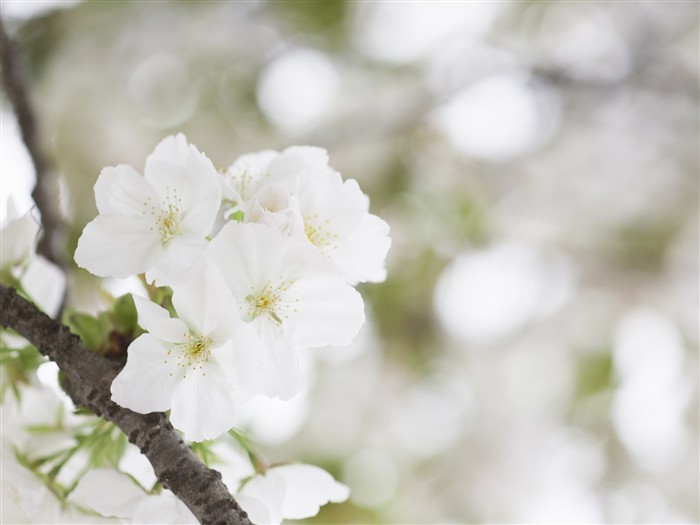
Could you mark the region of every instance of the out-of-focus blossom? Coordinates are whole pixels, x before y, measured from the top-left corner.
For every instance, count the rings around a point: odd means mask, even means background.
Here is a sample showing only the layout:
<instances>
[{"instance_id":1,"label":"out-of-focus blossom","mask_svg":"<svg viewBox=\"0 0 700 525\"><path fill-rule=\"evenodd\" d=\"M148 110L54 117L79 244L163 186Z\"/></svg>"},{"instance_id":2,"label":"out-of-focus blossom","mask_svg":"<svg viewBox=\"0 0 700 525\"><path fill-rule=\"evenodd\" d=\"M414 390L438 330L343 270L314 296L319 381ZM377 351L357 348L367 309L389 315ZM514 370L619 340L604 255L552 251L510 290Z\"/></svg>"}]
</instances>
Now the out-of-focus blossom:
<instances>
[{"instance_id":1,"label":"out-of-focus blossom","mask_svg":"<svg viewBox=\"0 0 700 525\"><path fill-rule=\"evenodd\" d=\"M88 472L80 481L72 493L70 498L73 503L92 509L105 517L123 518L134 524L197 524L197 520L187 507L169 491L165 489L159 494L149 495L140 488L126 475L116 471L107 469L96 469Z\"/></svg>"},{"instance_id":2,"label":"out-of-focus blossom","mask_svg":"<svg viewBox=\"0 0 700 525\"><path fill-rule=\"evenodd\" d=\"M320 507L330 502L337 503L345 501L349 495L348 487L334 480L328 472L315 466L302 464L291 464L268 468L264 474L257 475L245 482L236 496L243 509L247 512L254 523L270 525L278 525L285 519L301 519L314 516L319 512Z\"/></svg>"},{"instance_id":3,"label":"out-of-focus blossom","mask_svg":"<svg viewBox=\"0 0 700 525\"><path fill-rule=\"evenodd\" d=\"M12 199L9 199L7 206L7 215L0 225L0 231L2 247L0 251L0 268L3 272L25 264L33 256L38 234L40 230L40 226L29 211L20 216L16 208Z\"/></svg>"}]
</instances>

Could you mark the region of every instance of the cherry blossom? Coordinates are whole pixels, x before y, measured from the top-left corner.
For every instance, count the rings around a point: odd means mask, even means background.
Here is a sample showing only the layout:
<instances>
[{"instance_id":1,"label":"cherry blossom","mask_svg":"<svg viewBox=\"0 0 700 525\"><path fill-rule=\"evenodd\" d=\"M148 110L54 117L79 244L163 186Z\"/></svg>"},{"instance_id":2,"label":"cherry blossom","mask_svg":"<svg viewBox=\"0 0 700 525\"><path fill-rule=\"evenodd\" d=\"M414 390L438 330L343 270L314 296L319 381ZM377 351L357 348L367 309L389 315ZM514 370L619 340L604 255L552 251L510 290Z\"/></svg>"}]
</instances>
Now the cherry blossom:
<instances>
[{"instance_id":1,"label":"cherry blossom","mask_svg":"<svg viewBox=\"0 0 700 525\"><path fill-rule=\"evenodd\" d=\"M153 153L147 158L143 177L128 165L104 168L95 185L95 196L99 215L85 227L74 256L78 265L101 277L109 276L122 278L145 272L147 280L159 284L169 284L179 272L187 268L205 245L218 211L221 195L216 172L210 160L193 146L188 144L183 134L166 138L158 144Z\"/></svg>"},{"instance_id":2,"label":"cherry blossom","mask_svg":"<svg viewBox=\"0 0 700 525\"><path fill-rule=\"evenodd\" d=\"M285 519L301 519L314 516L319 513L320 507L330 502L339 503L347 500L349 493L348 487L334 480L330 474L321 468L305 464L289 464L269 468L262 474L256 475L244 483L236 496L242 508L247 512L254 523L269 525L278 525Z\"/></svg>"},{"instance_id":3,"label":"cherry blossom","mask_svg":"<svg viewBox=\"0 0 700 525\"><path fill-rule=\"evenodd\" d=\"M258 341L246 326L238 321L238 308L217 268L200 268L189 280L173 285L173 304L180 318L171 318L167 310L141 297L134 297L140 324L149 332L140 336L129 346L127 364L111 385L112 399L120 405L140 413L171 410L170 419L174 426L184 432L186 440L195 441L212 439L232 427L236 416L235 405L246 397L244 391L237 390L235 362L236 345L244 345L248 351L256 352Z\"/></svg>"},{"instance_id":4,"label":"cherry blossom","mask_svg":"<svg viewBox=\"0 0 700 525\"><path fill-rule=\"evenodd\" d=\"M247 390L288 400L301 389L301 378L294 349L332 345L347 345L352 341L364 322L364 304L359 293L336 276L323 258L305 242L300 239L286 236L275 230L260 224L231 222L211 241L206 253L209 261L221 270L228 286L238 304L238 316L244 323L253 326L261 344L257 347L243 348L236 358L236 365Z\"/></svg>"},{"instance_id":5,"label":"cherry blossom","mask_svg":"<svg viewBox=\"0 0 700 525\"><path fill-rule=\"evenodd\" d=\"M148 494L135 484L128 476L114 470L104 469L94 469L83 476L73 492L70 499L74 503L93 510L106 517L113 517L126 519L130 523L142 525L149 524L194 524L198 523L195 517L190 511L177 497L165 488L160 494Z\"/></svg>"}]
</instances>

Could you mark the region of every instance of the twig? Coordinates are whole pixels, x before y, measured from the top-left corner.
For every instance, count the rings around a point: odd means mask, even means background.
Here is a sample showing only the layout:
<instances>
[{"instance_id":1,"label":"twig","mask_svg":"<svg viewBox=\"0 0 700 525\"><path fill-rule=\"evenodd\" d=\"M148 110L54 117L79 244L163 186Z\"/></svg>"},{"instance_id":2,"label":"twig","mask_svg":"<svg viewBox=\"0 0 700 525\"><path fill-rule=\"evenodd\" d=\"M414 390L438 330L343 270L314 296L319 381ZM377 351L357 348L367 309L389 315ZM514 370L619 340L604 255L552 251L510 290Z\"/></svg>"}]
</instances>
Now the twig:
<instances>
[{"instance_id":1,"label":"twig","mask_svg":"<svg viewBox=\"0 0 700 525\"><path fill-rule=\"evenodd\" d=\"M79 338L70 332L68 328L39 311L33 304L17 294L15 290L0 284L0 325L15 331L30 341L44 355L55 362L66 375L66 389L75 403L87 408L118 426L149 460L162 485L172 491L193 513L203 525L252 525L245 512L240 507L222 482L220 472L205 467L177 434L163 413L138 414L111 402L110 384L120 369L119 365L86 349Z\"/></svg>"},{"instance_id":2,"label":"twig","mask_svg":"<svg viewBox=\"0 0 700 525\"><path fill-rule=\"evenodd\" d=\"M51 175L47 159L42 149L34 111L25 80L25 68L19 51L6 32L2 19L0 17L0 50L2 69L2 86L14 109L24 143L34 166L36 177L36 185L31 195L41 215L43 230L43 236L38 243L37 252L65 270L66 266L63 244L63 223L57 205L58 201L57 197L56 182Z\"/></svg>"}]
</instances>

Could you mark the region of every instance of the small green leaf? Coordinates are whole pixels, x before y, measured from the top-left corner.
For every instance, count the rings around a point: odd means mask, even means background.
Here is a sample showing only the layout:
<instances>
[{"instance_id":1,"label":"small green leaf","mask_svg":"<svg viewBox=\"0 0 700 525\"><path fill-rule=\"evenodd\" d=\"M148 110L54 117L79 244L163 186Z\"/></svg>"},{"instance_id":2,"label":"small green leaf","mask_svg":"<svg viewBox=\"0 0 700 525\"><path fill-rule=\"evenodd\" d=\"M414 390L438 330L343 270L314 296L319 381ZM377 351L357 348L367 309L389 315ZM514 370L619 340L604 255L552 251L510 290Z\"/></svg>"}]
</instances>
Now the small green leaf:
<instances>
[{"instance_id":1,"label":"small green leaf","mask_svg":"<svg viewBox=\"0 0 700 525\"><path fill-rule=\"evenodd\" d=\"M232 219L238 222L242 222L244 219L244 213L242 210L238 210L231 214L231 219Z\"/></svg>"},{"instance_id":2,"label":"small green leaf","mask_svg":"<svg viewBox=\"0 0 700 525\"><path fill-rule=\"evenodd\" d=\"M131 294L126 294L116 299L112 309L117 327L120 331L125 332L133 331L136 329L138 318L133 298Z\"/></svg>"},{"instance_id":3,"label":"small green leaf","mask_svg":"<svg viewBox=\"0 0 700 525\"><path fill-rule=\"evenodd\" d=\"M100 345L107 337L109 330L105 330L104 321L100 317L96 318L88 314L73 311L66 314L65 318L65 322L72 332L79 336L85 345L87 347L93 350L97 350Z\"/></svg>"}]
</instances>

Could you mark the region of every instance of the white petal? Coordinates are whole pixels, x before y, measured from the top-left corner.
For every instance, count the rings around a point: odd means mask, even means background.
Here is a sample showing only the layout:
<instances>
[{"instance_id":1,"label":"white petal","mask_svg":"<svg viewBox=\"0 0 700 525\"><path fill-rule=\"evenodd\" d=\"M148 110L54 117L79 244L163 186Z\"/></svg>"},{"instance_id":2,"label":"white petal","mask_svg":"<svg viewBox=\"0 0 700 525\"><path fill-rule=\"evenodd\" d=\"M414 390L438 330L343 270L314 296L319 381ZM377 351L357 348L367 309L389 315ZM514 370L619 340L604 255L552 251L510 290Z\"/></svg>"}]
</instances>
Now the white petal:
<instances>
[{"instance_id":1,"label":"white petal","mask_svg":"<svg viewBox=\"0 0 700 525\"><path fill-rule=\"evenodd\" d=\"M253 394L260 394L270 397L278 397L283 400L291 399L300 391L303 385L303 381L296 354L291 346L281 335L269 332L263 324L264 320L258 318L252 324L258 327L257 339L239 343L235 348L236 358L235 368L238 376L238 387L249 397Z\"/></svg>"},{"instance_id":2,"label":"white petal","mask_svg":"<svg viewBox=\"0 0 700 525\"><path fill-rule=\"evenodd\" d=\"M113 470L105 469L96 469L90 471L82 477L75 489L71 492L70 499L73 503L90 508L104 516L111 517L129 518L133 517L135 508L141 500L147 497L145 493L125 475Z\"/></svg>"},{"instance_id":3,"label":"white petal","mask_svg":"<svg viewBox=\"0 0 700 525\"><path fill-rule=\"evenodd\" d=\"M153 187L133 167L126 165L120 165L113 167L105 167L101 172L95 184L94 190L97 209L101 214L114 213L128 215L141 215L146 209L147 200L159 206L160 201Z\"/></svg>"},{"instance_id":4,"label":"white petal","mask_svg":"<svg viewBox=\"0 0 700 525\"><path fill-rule=\"evenodd\" d=\"M283 519L281 511L272 514L267 504L257 497L250 496L244 493L240 493L235 497L242 509L246 511L250 520L257 525L280 525Z\"/></svg>"},{"instance_id":5,"label":"white petal","mask_svg":"<svg viewBox=\"0 0 700 525\"><path fill-rule=\"evenodd\" d=\"M169 240L163 249L162 256L158 261L146 274L146 279L149 283L154 282L159 286L168 286L177 281L183 273L187 271L196 259L203 251L208 242L202 237L196 237L184 235L179 235Z\"/></svg>"},{"instance_id":6,"label":"white petal","mask_svg":"<svg viewBox=\"0 0 700 525\"><path fill-rule=\"evenodd\" d=\"M219 364L210 361L201 369L188 371L184 379L173 392L171 414L170 418L173 425L184 433L185 439L189 441L201 441L215 438L232 428L236 420L235 402L233 396L233 386L229 383L226 373Z\"/></svg>"},{"instance_id":7,"label":"white petal","mask_svg":"<svg viewBox=\"0 0 700 525\"><path fill-rule=\"evenodd\" d=\"M388 224L377 216L367 213L363 218L358 229L340 243L337 249L332 255L333 261L343 272L346 277L346 281L350 283L363 282L383 282L386 278L386 273L385 261L387 253L391 245L389 234L390 229Z\"/></svg>"},{"instance_id":8,"label":"white petal","mask_svg":"<svg viewBox=\"0 0 700 525\"><path fill-rule=\"evenodd\" d=\"M255 193L266 178L270 163L277 157L278 153L272 150L265 150L263 151L242 155L227 169L224 178L225 184L228 190L229 196L244 202L248 201Z\"/></svg>"},{"instance_id":9,"label":"white petal","mask_svg":"<svg viewBox=\"0 0 700 525\"><path fill-rule=\"evenodd\" d=\"M189 145L184 135L166 137L157 145L154 151L146 160L145 178L155 189L161 199L165 199L169 195L176 195L182 211L181 226L184 232L203 237L209 234L217 214L221 199L221 192L218 180L218 175L211 161L193 145Z\"/></svg>"},{"instance_id":10,"label":"white petal","mask_svg":"<svg viewBox=\"0 0 700 525\"><path fill-rule=\"evenodd\" d=\"M319 511L321 506L331 502L337 503L347 500L350 491L348 487L338 482L327 472L319 467L303 464L292 464L273 468L276 472L284 478L286 490L283 507L283 514L285 519L300 519L315 516Z\"/></svg>"},{"instance_id":11,"label":"white petal","mask_svg":"<svg viewBox=\"0 0 700 525\"><path fill-rule=\"evenodd\" d=\"M210 243L206 251L210 260L220 268L236 300L240 303L254 290L259 290L267 281L282 279L298 279L332 271L327 262L305 241L285 236L269 227L260 224L231 222L223 227L221 231Z\"/></svg>"},{"instance_id":12,"label":"white petal","mask_svg":"<svg viewBox=\"0 0 700 525\"><path fill-rule=\"evenodd\" d=\"M203 259L191 270L189 277L181 282L172 284L173 292L173 304L180 318L201 334L209 336L217 329L216 338L221 341L233 337L239 318L238 307L218 267Z\"/></svg>"},{"instance_id":13,"label":"white petal","mask_svg":"<svg viewBox=\"0 0 700 525\"><path fill-rule=\"evenodd\" d=\"M182 379L182 369L178 368L176 358L168 356L169 345L148 334L142 334L129 346L126 365L113 381L111 386L112 400L118 404L139 413L146 413L170 410L173 390Z\"/></svg>"},{"instance_id":14,"label":"white petal","mask_svg":"<svg viewBox=\"0 0 700 525\"><path fill-rule=\"evenodd\" d=\"M148 497L143 499L135 510L133 523L140 524L152 524L156 525L165 523L170 524L197 524L199 523L189 509L170 491L165 490L160 494Z\"/></svg>"},{"instance_id":15,"label":"white petal","mask_svg":"<svg viewBox=\"0 0 700 525\"><path fill-rule=\"evenodd\" d=\"M133 298L138 314L139 324L147 331L157 338L163 341L174 343L182 342L187 340L189 334L189 330L185 324L179 319L170 317L170 313L165 309L154 303L139 296L134 295Z\"/></svg>"},{"instance_id":16,"label":"white petal","mask_svg":"<svg viewBox=\"0 0 700 525\"><path fill-rule=\"evenodd\" d=\"M239 493L242 507L251 514L251 519L254 523L265 524L277 524L281 523L284 517L282 513L286 491L286 486L284 478L275 472L276 469L269 469L265 475L256 475L245 484Z\"/></svg>"},{"instance_id":17,"label":"white petal","mask_svg":"<svg viewBox=\"0 0 700 525\"><path fill-rule=\"evenodd\" d=\"M294 348L313 347L329 345L342 346L350 344L365 322L364 305L361 295L353 288L339 279L320 277L316 279L300 280L290 287L289 295L292 297L297 294L299 301L289 305L288 310L296 308L297 312L282 324L283 330Z\"/></svg>"},{"instance_id":18,"label":"white petal","mask_svg":"<svg viewBox=\"0 0 700 525\"><path fill-rule=\"evenodd\" d=\"M58 267L41 256L35 256L31 261L22 275L21 280L23 286L33 301L49 315L53 317L57 312L62 302L66 285L66 278L64 273Z\"/></svg>"},{"instance_id":19,"label":"white petal","mask_svg":"<svg viewBox=\"0 0 700 525\"><path fill-rule=\"evenodd\" d=\"M0 234L2 248L0 251L0 268L6 268L21 263L26 259L34 252L34 248L40 228L40 227L29 211L18 219L10 220L6 220L2 227Z\"/></svg>"},{"instance_id":20,"label":"white petal","mask_svg":"<svg viewBox=\"0 0 700 525\"><path fill-rule=\"evenodd\" d=\"M323 148L312 146L292 146L282 151L278 157L273 161L269 168L270 175L275 178L283 178L304 173L324 174L326 171L330 171L328 164L329 157L327 151Z\"/></svg>"},{"instance_id":21,"label":"white petal","mask_svg":"<svg viewBox=\"0 0 700 525\"><path fill-rule=\"evenodd\" d=\"M156 231L151 231L151 221L143 217L108 214L98 216L87 224L79 240L75 255L75 262L81 267L100 277L109 276L123 278L148 271L158 260L162 253L160 234Z\"/></svg>"}]
</instances>

